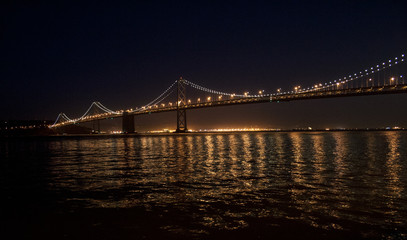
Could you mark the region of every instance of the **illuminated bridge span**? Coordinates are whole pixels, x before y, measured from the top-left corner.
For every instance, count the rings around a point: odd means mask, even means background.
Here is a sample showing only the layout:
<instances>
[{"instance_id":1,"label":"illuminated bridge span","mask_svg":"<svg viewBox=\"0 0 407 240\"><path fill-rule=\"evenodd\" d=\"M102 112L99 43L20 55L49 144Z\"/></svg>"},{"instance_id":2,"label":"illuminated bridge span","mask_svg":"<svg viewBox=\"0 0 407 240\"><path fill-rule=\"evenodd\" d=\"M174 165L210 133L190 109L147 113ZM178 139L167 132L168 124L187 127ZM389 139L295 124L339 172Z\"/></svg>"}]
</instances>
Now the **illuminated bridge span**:
<instances>
[{"instance_id":1,"label":"illuminated bridge span","mask_svg":"<svg viewBox=\"0 0 407 240\"><path fill-rule=\"evenodd\" d=\"M264 89L255 94L250 94L246 92L242 94L229 93L210 89L181 78L172 83L166 90L152 101L141 107L133 109L113 111L104 106L99 102L93 102L84 114L78 118L72 119L63 113L59 114L54 124L49 127L54 128L87 122L93 122L99 125L99 121L105 119L122 118L122 126L124 134L134 132L134 116L137 115L155 113L173 111L177 111L177 132L187 132L187 125L186 110L191 109L233 105L254 103L277 102L323 98L372 95L384 94L407 93L407 87L406 74L407 70L404 55L403 53L401 56L365 69L359 72L351 74L339 79L317 84L307 87L295 86L291 91L284 91L280 89L272 93L265 93ZM100 128L96 131L100 132Z\"/></svg>"}]
</instances>

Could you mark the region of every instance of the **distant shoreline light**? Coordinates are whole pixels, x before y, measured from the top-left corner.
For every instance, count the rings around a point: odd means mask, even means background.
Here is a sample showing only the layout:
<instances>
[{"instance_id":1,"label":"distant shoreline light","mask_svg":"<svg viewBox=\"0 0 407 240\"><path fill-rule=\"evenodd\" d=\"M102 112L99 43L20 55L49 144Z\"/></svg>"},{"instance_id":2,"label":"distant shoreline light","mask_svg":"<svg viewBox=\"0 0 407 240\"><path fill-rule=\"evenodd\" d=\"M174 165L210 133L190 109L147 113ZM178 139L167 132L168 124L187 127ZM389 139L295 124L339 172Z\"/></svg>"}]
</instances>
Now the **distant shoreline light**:
<instances>
[{"instance_id":1,"label":"distant shoreline light","mask_svg":"<svg viewBox=\"0 0 407 240\"><path fill-rule=\"evenodd\" d=\"M287 132L304 131L308 131L312 132L317 131L369 131L392 130L407 130L407 128L403 128L398 126L393 127L371 128L313 128L309 127L289 129L271 128L225 128L203 129L197 129L199 130L189 129L187 133L200 133L223 132ZM157 133L175 133L176 129L164 129L160 130L145 131L144 133L152 134ZM121 133L121 131L118 131L114 133Z\"/></svg>"}]
</instances>

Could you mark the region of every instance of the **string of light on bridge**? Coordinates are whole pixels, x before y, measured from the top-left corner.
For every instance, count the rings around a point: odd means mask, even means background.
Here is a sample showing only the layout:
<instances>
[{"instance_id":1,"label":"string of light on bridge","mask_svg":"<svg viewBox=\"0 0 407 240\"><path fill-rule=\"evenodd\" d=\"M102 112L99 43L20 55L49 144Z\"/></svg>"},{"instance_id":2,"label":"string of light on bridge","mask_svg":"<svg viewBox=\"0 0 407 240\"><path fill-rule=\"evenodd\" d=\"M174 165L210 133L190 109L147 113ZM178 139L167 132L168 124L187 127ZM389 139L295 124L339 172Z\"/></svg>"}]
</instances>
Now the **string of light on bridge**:
<instances>
[{"instance_id":1,"label":"string of light on bridge","mask_svg":"<svg viewBox=\"0 0 407 240\"><path fill-rule=\"evenodd\" d=\"M393 59L389 59L389 60L382 63L366 69L357 73L351 74L342 78L328 82L316 84L313 86L305 88L295 88L293 89L295 90L290 92L293 93L296 91L300 92L315 91L322 89L330 88L354 81L361 78L365 76L368 76L383 70L392 66L392 65L396 65L400 63L405 61L404 56L405 58L405 54L401 54L401 58L397 57ZM276 93L274 94L270 94L273 95L282 94L280 93ZM398 77L403 78L403 74ZM283 94L290 93L288 92L284 92Z\"/></svg>"}]
</instances>

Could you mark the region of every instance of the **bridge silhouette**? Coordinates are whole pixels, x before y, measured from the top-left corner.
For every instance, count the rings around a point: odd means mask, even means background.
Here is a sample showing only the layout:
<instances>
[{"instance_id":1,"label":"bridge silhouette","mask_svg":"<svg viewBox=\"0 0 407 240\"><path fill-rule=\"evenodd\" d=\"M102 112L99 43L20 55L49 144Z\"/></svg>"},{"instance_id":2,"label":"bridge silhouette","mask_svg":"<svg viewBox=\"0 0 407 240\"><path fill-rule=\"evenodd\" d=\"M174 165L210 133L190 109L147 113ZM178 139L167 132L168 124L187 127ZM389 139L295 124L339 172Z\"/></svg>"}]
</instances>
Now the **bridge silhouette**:
<instances>
[{"instance_id":1,"label":"bridge silhouette","mask_svg":"<svg viewBox=\"0 0 407 240\"><path fill-rule=\"evenodd\" d=\"M145 105L134 109L121 110L115 111L109 109L99 102L93 102L87 110L81 117L73 119L69 118L66 114L61 112L54 123L49 128L56 128L88 122L93 122L97 128L96 132L100 132L100 120L118 118L122 118L122 133L131 133L135 132L134 121L134 117L138 115L173 111L177 111L177 125L176 132L182 133L188 131L187 124L187 110L191 109L206 108L221 106L262 103L269 102L274 103L279 102L323 98L358 96L388 94L407 93L407 86L406 75L407 69L405 61L405 54L402 55L365 69L356 73L353 73L341 78L323 83L317 83L309 87L294 86L290 91L285 91L278 89L274 92L266 94L264 90L260 90L257 94L249 94L247 91L242 94L230 93L220 91L207 88L182 78L175 81L162 93L152 101Z\"/></svg>"}]
</instances>

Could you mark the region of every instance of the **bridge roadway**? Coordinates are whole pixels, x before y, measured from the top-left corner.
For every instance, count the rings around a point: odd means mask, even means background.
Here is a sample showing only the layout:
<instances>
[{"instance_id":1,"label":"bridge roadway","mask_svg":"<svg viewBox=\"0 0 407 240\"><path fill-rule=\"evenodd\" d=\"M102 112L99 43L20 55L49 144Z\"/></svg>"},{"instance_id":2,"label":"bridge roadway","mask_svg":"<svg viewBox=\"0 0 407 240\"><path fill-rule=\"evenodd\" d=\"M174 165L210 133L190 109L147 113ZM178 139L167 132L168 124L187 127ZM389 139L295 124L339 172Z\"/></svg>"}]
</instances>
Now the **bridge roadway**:
<instances>
[{"instance_id":1,"label":"bridge roadway","mask_svg":"<svg viewBox=\"0 0 407 240\"><path fill-rule=\"evenodd\" d=\"M402 84L400 85L395 85L375 87L370 87L346 89L315 91L301 92L282 94L270 96L246 97L224 100L205 102L197 102L188 104L180 107L180 109L193 109L214 107L223 106L258 103L275 102L283 102L299 100L340 97L361 96L371 95L388 94L407 93L407 84ZM123 117L123 112L117 113L107 113L90 116L78 121L66 122L60 123L59 126L64 126L79 123L89 122L91 121ZM146 108L140 111L132 112L127 112L128 115L138 115L173 111L177 111L177 106L155 107Z\"/></svg>"}]
</instances>

